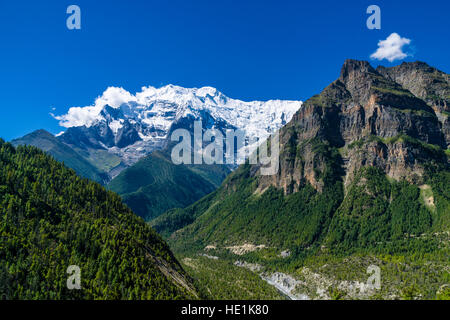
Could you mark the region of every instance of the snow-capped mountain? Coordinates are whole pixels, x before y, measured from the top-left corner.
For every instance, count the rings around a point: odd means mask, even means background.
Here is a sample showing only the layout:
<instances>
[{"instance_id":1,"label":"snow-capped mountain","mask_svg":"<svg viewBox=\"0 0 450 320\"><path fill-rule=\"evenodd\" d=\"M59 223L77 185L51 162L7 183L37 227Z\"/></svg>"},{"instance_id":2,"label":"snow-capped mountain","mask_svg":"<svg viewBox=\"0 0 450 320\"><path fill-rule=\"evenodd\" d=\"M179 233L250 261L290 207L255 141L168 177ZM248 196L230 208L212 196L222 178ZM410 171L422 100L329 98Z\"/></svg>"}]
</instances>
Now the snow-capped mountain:
<instances>
[{"instance_id":1,"label":"snow-capped mountain","mask_svg":"<svg viewBox=\"0 0 450 320\"><path fill-rule=\"evenodd\" d=\"M89 150L102 149L119 156L125 166L130 166L144 156L156 149L162 149L167 143L171 131L177 127L190 128L195 120L201 120L204 128L214 128L223 131L227 129L239 129L244 131L247 137L254 136L264 139L276 131L291 119L293 115L301 106L302 101L288 101L278 100L246 102L228 97L212 87L192 88L185 88L172 85L168 85L160 88L145 87L134 95L121 88L110 87L98 98L92 106L70 108L67 114L54 117L60 121L60 125L68 128L64 133L59 135L58 139L79 149Z\"/></svg>"}]
</instances>

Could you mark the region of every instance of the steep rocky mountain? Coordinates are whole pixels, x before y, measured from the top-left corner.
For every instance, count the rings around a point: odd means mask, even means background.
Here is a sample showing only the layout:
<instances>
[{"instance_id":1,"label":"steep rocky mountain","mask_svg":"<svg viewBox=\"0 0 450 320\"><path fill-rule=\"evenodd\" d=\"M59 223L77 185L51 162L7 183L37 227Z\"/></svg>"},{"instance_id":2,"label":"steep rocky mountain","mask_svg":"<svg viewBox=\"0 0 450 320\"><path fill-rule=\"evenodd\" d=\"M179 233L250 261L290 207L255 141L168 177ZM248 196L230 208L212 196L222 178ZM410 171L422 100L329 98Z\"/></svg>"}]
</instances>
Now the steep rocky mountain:
<instances>
[{"instance_id":1,"label":"steep rocky mountain","mask_svg":"<svg viewBox=\"0 0 450 320\"><path fill-rule=\"evenodd\" d=\"M432 67L425 63L421 62L416 62L412 63L403 63L397 67L387 68L381 66L376 69L381 74L398 83L415 95L417 97L425 101L435 112L442 125L442 128L448 148L450 145L450 91L449 87L450 81L449 75Z\"/></svg>"},{"instance_id":2,"label":"steep rocky mountain","mask_svg":"<svg viewBox=\"0 0 450 320\"><path fill-rule=\"evenodd\" d=\"M445 136L434 110L423 101L398 84L384 77L370 66L369 62L348 60L342 68L340 77L326 88L321 94L313 97L306 102L301 110L295 114L292 121L284 127L280 134L280 140L282 155L280 169L277 176L263 177L259 183L259 191L271 185L283 188L287 194L296 189L304 180L311 184L315 189L320 190L324 185L319 172L325 169L325 157L320 150L314 148L316 144L323 144L329 149L337 148L339 155L328 157L342 163L333 165L333 170L342 169L344 186L349 185L357 171L366 166L374 166L380 168L390 177L397 180L405 179L411 182L422 177L424 173L424 165L430 161L447 162L445 154L437 152L434 157L429 157L429 152L446 148ZM425 154L422 149L431 150Z\"/></svg>"},{"instance_id":3,"label":"steep rocky mountain","mask_svg":"<svg viewBox=\"0 0 450 320\"><path fill-rule=\"evenodd\" d=\"M14 146L23 145L32 145L44 151L54 157L57 161L64 162L69 167L73 169L81 176L103 184L110 179L108 176L87 159L67 145L62 142L50 133L44 130L37 130L21 138L10 141Z\"/></svg>"},{"instance_id":4,"label":"steep rocky mountain","mask_svg":"<svg viewBox=\"0 0 450 320\"><path fill-rule=\"evenodd\" d=\"M234 248L248 248L246 258L264 265L299 272L299 267L325 271L330 266L319 261L337 262L341 269L347 257L358 260L360 265L368 265L368 261L377 261L397 284L391 284L383 289L381 297L404 297L411 293L434 298L446 280L445 267L448 263L450 223L450 169L445 130L435 106L445 104L448 87L441 81L418 81L426 92L432 92L440 99L430 100L422 98L411 82L399 80L409 78L408 74L422 74L422 63L405 64L397 68L376 70L366 61L347 60L342 67L339 78L317 95L306 101L289 122L280 131L280 159L277 173L269 176L260 174L262 166L246 164L230 174L218 190L186 208L168 211L152 222L156 229L168 238L174 249L182 253L215 252L217 256L223 250L238 252ZM378 254L407 257L404 267L422 271L408 275L418 281L417 287L405 289L407 285L400 281L405 275L394 270L399 265ZM329 297L333 294L322 287L311 291L311 269L302 269L300 276L308 294L321 297ZM437 279L425 274L425 265L433 263L433 274L438 274ZM292 252L286 260L279 252ZM449 75L433 71L441 79ZM332 272L332 276L342 279L343 275ZM352 297L351 293L345 292L341 296Z\"/></svg>"},{"instance_id":5,"label":"steep rocky mountain","mask_svg":"<svg viewBox=\"0 0 450 320\"><path fill-rule=\"evenodd\" d=\"M225 178L230 171L227 166L217 165L175 165L171 160L169 155L159 151L154 151L149 156L145 157L132 166L124 170L107 185L109 189L119 194L127 205L138 215L142 217L146 220L150 220L158 216L168 210L174 208L183 208L189 205L215 190Z\"/></svg>"},{"instance_id":6,"label":"steep rocky mountain","mask_svg":"<svg viewBox=\"0 0 450 320\"><path fill-rule=\"evenodd\" d=\"M130 166L154 150L160 150L166 148L170 142L171 133L175 130L181 128L187 129L193 134L193 121L201 121L203 132L207 129L216 129L225 135L227 129L239 129L245 132L246 136L256 136L263 140L289 121L294 113L301 107L301 101L282 101L278 100L246 102L229 98L212 87L195 88L191 89L170 85L161 88L144 87L142 91L132 95L124 90L117 88L109 88L101 98L97 99L96 105L82 108L72 108L68 114L56 117L62 124L69 128L57 138L78 151L83 150L88 154L94 154L100 150L120 157L121 163L115 168L110 168L109 172L111 177L115 177L124 168ZM79 121L80 117L85 120Z\"/></svg>"},{"instance_id":7,"label":"steep rocky mountain","mask_svg":"<svg viewBox=\"0 0 450 320\"><path fill-rule=\"evenodd\" d=\"M106 190L97 183L79 177L70 169L35 147L21 146L16 148L0 139L0 294L3 298L31 300L40 299L171 299L196 298L197 294L191 280L185 273L165 242L141 219L122 203L119 196ZM69 277L75 274L73 270L80 270L79 290L69 289L67 283L73 283Z\"/></svg>"}]
</instances>

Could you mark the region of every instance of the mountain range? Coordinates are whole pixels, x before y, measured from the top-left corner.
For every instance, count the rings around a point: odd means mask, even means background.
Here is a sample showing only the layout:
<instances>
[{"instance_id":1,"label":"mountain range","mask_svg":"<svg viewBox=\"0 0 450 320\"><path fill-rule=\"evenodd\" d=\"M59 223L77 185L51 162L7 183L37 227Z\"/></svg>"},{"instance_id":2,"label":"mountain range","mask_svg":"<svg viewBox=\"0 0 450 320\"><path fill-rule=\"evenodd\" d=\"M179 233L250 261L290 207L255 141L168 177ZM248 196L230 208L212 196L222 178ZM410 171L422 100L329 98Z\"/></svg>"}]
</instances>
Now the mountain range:
<instances>
[{"instance_id":1,"label":"mountain range","mask_svg":"<svg viewBox=\"0 0 450 320\"><path fill-rule=\"evenodd\" d=\"M89 283L105 289L103 293L92 287L89 297L136 297L136 290L127 278L114 279L117 269L130 270L133 279L146 272L135 265L121 265L115 252L125 261L130 257L140 260L157 280L145 284L145 294L151 298L199 297L232 298L237 296L271 298L277 295L266 284L274 285L287 297L317 299L445 299L450 298L448 263L450 252L450 155L449 117L450 89L449 75L423 62L403 63L398 66L373 68L367 61L347 60L342 67L339 77L319 93L302 103L277 101L243 103L226 97L212 88L188 89L172 86L156 89L149 86L134 96L120 89L108 89L93 107L73 108L65 115L55 117L69 129L56 137L41 130L14 141L13 145L34 144L76 170L78 174L107 184L111 192L74 174L36 149L11 146L1 141L2 158L0 196L3 212L21 212L18 216L6 214L4 230L14 235L33 234L25 247L15 240L8 244L7 261L13 261L13 252L21 252L19 265L47 266L41 251L53 244L61 256L75 249L79 263L96 264L96 274L89 274ZM194 120L202 120L202 131L212 128L224 132L229 129L240 129L265 139L278 131L280 155L276 174L261 174L266 165L245 163L239 166L213 165L175 165L170 159L170 133L182 127L192 133ZM41 273L37 268L29 277L19 272L27 296L35 296ZM373 287L365 284L369 270L379 270L381 285ZM131 211L119 201L122 200L166 239L171 249L139 218L130 216ZM76 237L67 230L68 222L79 221ZM161 296L151 295L158 286L165 288ZM66 297L59 288L50 292L57 297ZM6 264L9 276L17 274ZM259 151L260 144L252 147L254 152ZM136 238L138 251L132 250ZM25 293L13 291L19 297Z\"/></svg>"},{"instance_id":2,"label":"mountain range","mask_svg":"<svg viewBox=\"0 0 450 320\"><path fill-rule=\"evenodd\" d=\"M396 67L374 69L367 61L347 60L342 67L340 76L320 93L307 100L288 123L280 131L280 160L277 174L269 176L260 174L262 165L246 163L230 174L216 191L184 209L173 209L152 221L152 225L169 240L172 249L182 255L205 254L254 263L279 270L286 270L303 280L303 289L310 297L327 298L334 296L355 298L349 287L336 280L343 277L334 270L345 268L345 260L356 259L356 264L369 266L369 261L375 262L399 284L401 275L392 271L401 265L392 261L402 256L401 268L415 269L407 280L416 284L408 288L389 283L379 292L379 297L435 297L446 282L449 251L450 211L450 179L448 121L450 89L448 75L421 62L405 63ZM333 282L341 286L340 292L331 291ZM328 280L318 284L316 280L324 277L327 271ZM428 264L433 264L432 271L426 271ZM281 252L289 252L288 258ZM317 275L311 276L312 269Z\"/></svg>"},{"instance_id":3,"label":"mountain range","mask_svg":"<svg viewBox=\"0 0 450 320\"><path fill-rule=\"evenodd\" d=\"M290 120L292 116L301 106L301 102L273 100L264 102L259 101L247 102L229 98L214 88L208 87L190 89L171 85L159 88L144 87L142 91L133 96L122 89L110 88L104 93L105 98L98 98L95 107L90 107L70 109L67 115L57 117L63 126L71 126L56 138L97 164L98 159L113 157L120 159L120 163L113 166L109 160L107 165L99 165L112 179L123 169L132 165L143 157L148 155L154 150L160 150L166 148L170 143L171 134L174 130L182 128L186 129L193 133L193 121L202 121L203 131L212 128L218 130L224 134L227 129L239 129L245 132L247 136L257 136L263 140ZM88 111L89 115L84 122L67 120L80 117L77 113L83 114ZM117 91L120 98L108 99L110 91Z\"/></svg>"},{"instance_id":4,"label":"mountain range","mask_svg":"<svg viewBox=\"0 0 450 320\"><path fill-rule=\"evenodd\" d=\"M170 160L171 149L175 144L171 139L171 133L178 129L186 129L190 134L194 135L194 122L201 121L202 134L209 129L216 129L225 136L228 130L241 130L248 139L256 135L262 141L291 119L296 110L301 107L301 102L275 100L246 102L229 98L214 88L208 87L190 89L171 85L160 88L146 87L134 96L122 89L116 88L108 88L102 97L98 98L94 107L73 108L64 116L54 116L60 120L62 125L71 127L55 137L44 130L39 130L23 137L12 141L13 145L32 145L42 149L59 161L63 162L82 176L98 182L119 193L127 204L139 215L149 220L172 208L184 207L194 202L217 188L232 168L236 168L236 162L225 165L176 165ZM254 150L258 145L254 144L249 146L250 151Z\"/></svg>"}]
</instances>

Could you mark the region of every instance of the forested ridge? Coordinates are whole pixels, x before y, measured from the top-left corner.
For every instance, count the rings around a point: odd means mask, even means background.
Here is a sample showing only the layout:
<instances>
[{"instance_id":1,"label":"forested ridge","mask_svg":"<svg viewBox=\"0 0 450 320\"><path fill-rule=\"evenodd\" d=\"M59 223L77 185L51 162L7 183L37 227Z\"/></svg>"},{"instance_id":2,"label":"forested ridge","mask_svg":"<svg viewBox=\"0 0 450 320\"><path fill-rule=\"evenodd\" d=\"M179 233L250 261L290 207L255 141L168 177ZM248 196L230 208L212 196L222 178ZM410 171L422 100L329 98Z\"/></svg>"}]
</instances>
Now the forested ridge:
<instances>
[{"instance_id":1,"label":"forested ridge","mask_svg":"<svg viewBox=\"0 0 450 320\"><path fill-rule=\"evenodd\" d=\"M58 140L59 139L50 133L44 130L37 130L23 137L10 141L14 146L25 145L29 145L34 146L46 152L60 162L64 162L66 166L76 171L78 175L100 183L103 183L109 179L106 173L102 172L97 168L86 158L69 146Z\"/></svg>"},{"instance_id":2,"label":"forested ridge","mask_svg":"<svg viewBox=\"0 0 450 320\"><path fill-rule=\"evenodd\" d=\"M117 192L122 198L125 203L139 216L149 221L160 215L166 211L173 208L184 208L206 195L214 191L220 184L229 172L229 169L223 165L176 165L172 162L169 154L159 151L154 151L149 155L123 171L108 184L108 189Z\"/></svg>"},{"instance_id":3,"label":"forested ridge","mask_svg":"<svg viewBox=\"0 0 450 320\"><path fill-rule=\"evenodd\" d=\"M172 299L192 297L190 281L160 236L123 204L119 196L96 183L79 177L74 172L35 147L14 147L0 139L0 296L9 299ZM66 283L69 276L66 272L69 265L78 265L81 270L81 290L68 290ZM163 270L177 274L182 281L177 283L163 274Z\"/></svg>"}]
</instances>

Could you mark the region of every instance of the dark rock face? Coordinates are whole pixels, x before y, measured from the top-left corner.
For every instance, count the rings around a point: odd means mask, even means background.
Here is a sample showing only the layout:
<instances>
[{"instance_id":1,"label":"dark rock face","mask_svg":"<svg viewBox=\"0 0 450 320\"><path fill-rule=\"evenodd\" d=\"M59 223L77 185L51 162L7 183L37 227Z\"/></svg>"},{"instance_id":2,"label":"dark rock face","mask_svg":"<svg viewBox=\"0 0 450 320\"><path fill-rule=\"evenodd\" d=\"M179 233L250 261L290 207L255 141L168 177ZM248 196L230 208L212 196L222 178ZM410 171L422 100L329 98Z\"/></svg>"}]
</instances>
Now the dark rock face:
<instances>
[{"instance_id":1,"label":"dark rock face","mask_svg":"<svg viewBox=\"0 0 450 320\"><path fill-rule=\"evenodd\" d=\"M353 99L359 103L363 104L369 99L370 95L370 88L376 78L376 72L367 61L347 60L342 67L341 72L339 79L344 85L346 90L348 91Z\"/></svg>"},{"instance_id":2,"label":"dark rock face","mask_svg":"<svg viewBox=\"0 0 450 320\"><path fill-rule=\"evenodd\" d=\"M121 108L114 108L108 105L106 105L103 109L100 114L109 122L120 119L124 118L124 113L123 113Z\"/></svg>"},{"instance_id":3,"label":"dark rock face","mask_svg":"<svg viewBox=\"0 0 450 320\"><path fill-rule=\"evenodd\" d=\"M442 124L442 130L445 136L447 147L448 148L450 148L450 117L448 116L443 116L439 117Z\"/></svg>"},{"instance_id":4,"label":"dark rock face","mask_svg":"<svg viewBox=\"0 0 450 320\"><path fill-rule=\"evenodd\" d=\"M418 90L416 85L412 85L412 79L406 87L394 81L385 69L380 73L364 61L347 60L342 68L340 77L317 95L306 101L290 122L280 132L280 169L276 176L259 176L259 192L271 185L281 187L288 193L293 192L305 182L311 183L316 189L321 190L323 186L323 175L330 168L334 168L334 175L341 175L346 186L350 183L358 170L365 166L375 166L383 169L388 176L395 179L417 180L423 175L425 162L431 158L423 153L430 149L445 149L447 145L446 135L448 127L442 125L433 105L427 104L421 97L410 92L408 88ZM446 155L442 152L432 156L437 161L447 163ZM422 65L412 64L406 68L412 75L415 67L419 69L418 73L422 72ZM424 92L432 92L429 86L430 82L422 82ZM439 87L439 94L445 94L449 88L448 83L446 88ZM445 99L440 101L445 104Z\"/></svg>"},{"instance_id":5,"label":"dark rock face","mask_svg":"<svg viewBox=\"0 0 450 320\"><path fill-rule=\"evenodd\" d=\"M123 125L118 131L117 135L115 139L115 145L120 148L122 148L132 144L140 140L142 140L141 139L135 127L126 120L125 120Z\"/></svg>"},{"instance_id":6,"label":"dark rock face","mask_svg":"<svg viewBox=\"0 0 450 320\"><path fill-rule=\"evenodd\" d=\"M104 149L106 145L106 147L110 147L114 146L114 137L113 133L105 121L99 123L95 126L89 127L84 126L78 127L74 127L68 128L64 134L59 137L60 140L65 143L70 145L74 145L78 147L86 149L90 148L95 149Z\"/></svg>"},{"instance_id":7,"label":"dark rock face","mask_svg":"<svg viewBox=\"0 0 450 320\"><path fill-rule=\"evenodd\" d=\"M405 62L398 66L392 67L393 68L378 67L377 71L384 76L396 82L411 92L417 97L423 100L429 105L434 107L439 111L445 111L450 112L450 80L449 75L432 67L425 63L417 61L419 62L407 63Z\"/></svg>"},{"instance_id":8,"label":"dark rock face","mask_svg":"<svg viewBox=\"0 0 450 320\"><path fill-rule=\"evenodd\" d=\"M85 126L68 128L66 132L58 138L62 141L62 142L82 148L87 149L104 149L114 147L122 148L141 140L136 127L127 120L120 120L123 121L121 126L117 131L116 136L111 129L110 123L123 118L123 114L121 109L117 109L107 106L100 112L105 119L90 127Z\"/></svg>"},{"instance_id":9,"label":"dark rock face","mask_svg":"<svg viewBox=\"0 0 450 320\"><path fill-rule=\"evenodd\" d=\"M415 62L411 63L402 63L401 65L390 68L378 67L377 71L385 77L394 81L410 91L413 94L427 103L435 112L441 124L443 133L445 137L447 147L450 146L450 122L449 118L450 112L450 80L449 75L430 66L423 62Z\"/></svg>"}]
</instances>

